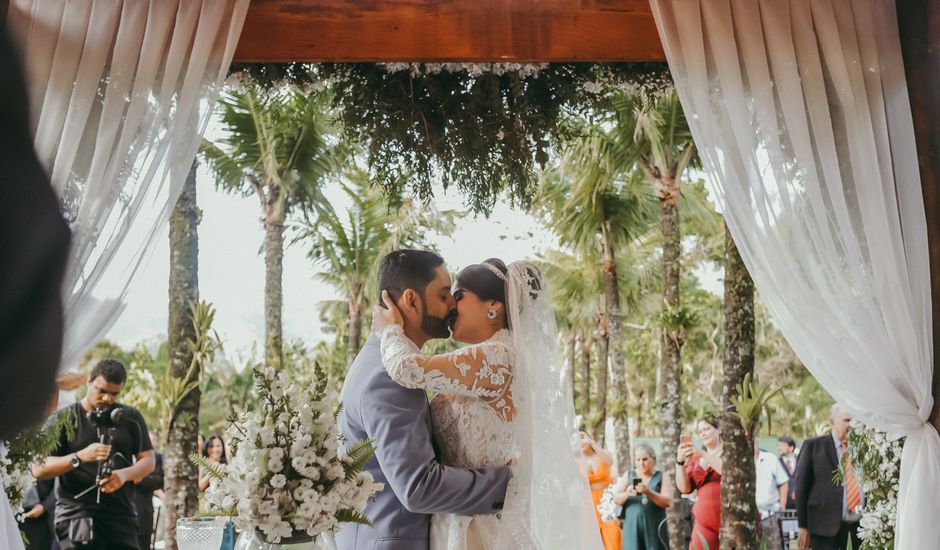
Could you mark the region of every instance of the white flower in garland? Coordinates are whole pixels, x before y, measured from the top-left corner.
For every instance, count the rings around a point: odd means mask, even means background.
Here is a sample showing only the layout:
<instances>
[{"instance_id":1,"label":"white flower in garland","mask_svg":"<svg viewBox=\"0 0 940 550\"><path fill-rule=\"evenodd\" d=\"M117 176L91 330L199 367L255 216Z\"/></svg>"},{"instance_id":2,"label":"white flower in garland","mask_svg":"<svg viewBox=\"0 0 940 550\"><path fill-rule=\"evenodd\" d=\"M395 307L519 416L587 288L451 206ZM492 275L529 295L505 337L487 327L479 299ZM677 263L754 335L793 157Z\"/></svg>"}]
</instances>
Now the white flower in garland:
<instances>
[{"instance_id":1,"label":"white flower in garland","mask_svg":"<svg viewBox=\"0 0 940 550\"><path fill-rule=\"evenodd\" d=\"M412 77L417 77L421 75L431 75L443 72L454 73L464 72L473 77L477 77L487 73L492 73L498 76L513 72L518 73L521 78L532 76L537 77L539 72L548 67L548 63L447 63L381 63L377 64L389 73L407 71L411 73Z\"/></svg>"},{"instance_id":2,"label":"white flower in garland","mask_svg":"<svg viewBox=\"0 0 940 550\"><path fill-rule=\"evenodd\" d=\"M231 515L237 528L244 532L259 530L268 542L273 543L302 534L312 536L338 529L343 522L370 523L362 514L369 499L384 488L362 469L375 452L369 441L351 445L345 455L339 452L341 437L338 431L334 414L338 407L335 393L326 391L325 377L317 365L318 383L311 390L292 384L284 374L270 369L254 372L261 403L259 409L244 414L226 431L232 439L232 461L226 465L210 464L200 457L192 457L213 475L205 499L214 512Z\"/></svg>"}]
</instances>

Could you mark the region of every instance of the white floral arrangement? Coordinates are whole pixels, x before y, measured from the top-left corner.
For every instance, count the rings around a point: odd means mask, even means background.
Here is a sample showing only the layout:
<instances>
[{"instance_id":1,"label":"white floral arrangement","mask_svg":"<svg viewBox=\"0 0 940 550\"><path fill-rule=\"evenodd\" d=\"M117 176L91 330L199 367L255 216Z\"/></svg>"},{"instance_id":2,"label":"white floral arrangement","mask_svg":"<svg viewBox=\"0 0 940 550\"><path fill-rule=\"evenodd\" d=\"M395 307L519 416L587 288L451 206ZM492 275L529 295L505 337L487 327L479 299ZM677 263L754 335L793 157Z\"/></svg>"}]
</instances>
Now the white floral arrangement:
<instances>
[{"instance_id":1,"label":"white floral arrangement","mask_svg":"<svg viewBox=\"0 0 940 550\"><path fill-rule=\"evenodd\" d=\"M849 436L848 454L852 461L853 469L865 493L865 500L859 527L859 536L862 541L861 550L888 550L894 548L894 544L897 510L897 498L899 487L900 463L904 439L892 439L886 434L873 429L854 419ZM844 465L840 465L840 471Z\"/></svg>"},{"instance_id":2,"label":"white floral arrangement","mask_svg":"<svg viewBox=\"0 0 940 550\"><path fill-rule=\"evenodd\" d=\"M340 446L345 440L338 430L336 420L340 408L334 392L327 390L326 377L317 365L317 383L311 388L292 383L285 374L270 368L253 372L260 399L259 410L245 412L233 419L227 434L231 439L232 458L228 465L215 464L195 455L192 459L208 470L211 480L205 496L211 513L231 516L236 528L245 533L258 530L269 543L279 544L283 539L312 538L329 531L334 532L344 523L371 524L363 514L367 501L384 488L383 484L375 483L371 474L362 470L375 451L371 441L357 442L341 453Z\"/></svg>"}]
</instances>

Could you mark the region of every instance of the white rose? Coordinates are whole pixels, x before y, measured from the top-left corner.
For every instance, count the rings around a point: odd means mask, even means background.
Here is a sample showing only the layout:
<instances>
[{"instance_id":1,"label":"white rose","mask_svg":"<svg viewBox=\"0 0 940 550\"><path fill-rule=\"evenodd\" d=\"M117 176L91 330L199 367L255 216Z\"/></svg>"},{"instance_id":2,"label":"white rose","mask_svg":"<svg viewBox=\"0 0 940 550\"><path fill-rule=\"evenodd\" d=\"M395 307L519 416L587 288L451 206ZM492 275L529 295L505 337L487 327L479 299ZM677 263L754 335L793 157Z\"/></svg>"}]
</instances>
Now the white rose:
<instances>
[{"instance_id":1,"label":"white rose","mask_svg":"<svg viewBox=\"0 0 940 550\"><path fill-rule=\"evenodd\" d=\"M278 489L282 488L286 484L287 478L282 474L276 474L270 479L270 484L273 488Z\"/></svg>"}]
</instances>

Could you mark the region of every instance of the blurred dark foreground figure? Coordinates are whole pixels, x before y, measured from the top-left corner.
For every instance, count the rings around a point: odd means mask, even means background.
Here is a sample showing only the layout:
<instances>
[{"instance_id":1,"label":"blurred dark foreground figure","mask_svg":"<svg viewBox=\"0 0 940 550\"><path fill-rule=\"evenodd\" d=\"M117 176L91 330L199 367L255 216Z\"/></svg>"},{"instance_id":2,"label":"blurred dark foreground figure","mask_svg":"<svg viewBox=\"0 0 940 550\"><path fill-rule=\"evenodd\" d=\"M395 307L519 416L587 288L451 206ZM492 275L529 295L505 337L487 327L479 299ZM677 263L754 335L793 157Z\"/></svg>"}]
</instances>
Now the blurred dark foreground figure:
<instances>
[{"instance_id":1,"label":"blurred dark foreground figure","mask_svg":"<svg viewBox=\"0 0 940 550\"><path fill-rule=\"evenodd\" d=\"M0 439L8 438L22 428L39 422L55 388L54 380L60 359L63 329L63 311L60 291L66 265L70 237L70 231L60 212L58 200L34 151L25 84L18 57L10 41L5 25L0 24L0 161L0 310Z\"/></svg>"}]
</instances>

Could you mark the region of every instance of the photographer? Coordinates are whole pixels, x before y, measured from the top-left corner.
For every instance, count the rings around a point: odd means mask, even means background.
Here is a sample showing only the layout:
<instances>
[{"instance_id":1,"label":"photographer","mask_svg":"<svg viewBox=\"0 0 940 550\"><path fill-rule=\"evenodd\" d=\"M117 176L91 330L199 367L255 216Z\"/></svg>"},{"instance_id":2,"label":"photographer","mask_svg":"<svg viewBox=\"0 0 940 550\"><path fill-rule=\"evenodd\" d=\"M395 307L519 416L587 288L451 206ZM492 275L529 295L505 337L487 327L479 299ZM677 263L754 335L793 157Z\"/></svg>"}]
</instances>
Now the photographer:
<instances>
[{"instance_id":1,"label":"photographer","mask_svg":"<svg viewBox=\"0 0 940 550\"><path fill-rule=\"evenodd\" d=\"M154 454L145 422L139 412L131 407L115 404L126 379L126 371L121 363L112 359L104 359L93 368L89 377L87 394L81 401L61 410L59 414L71 412L74 430L71 436L64 429L57 447L33 472L37 479L59 478L55 491L57 502L55 518L56 536L62 549L138 549L138 525L134 485L153 471L155 466Z\"/></svg>"}]
</instances>

